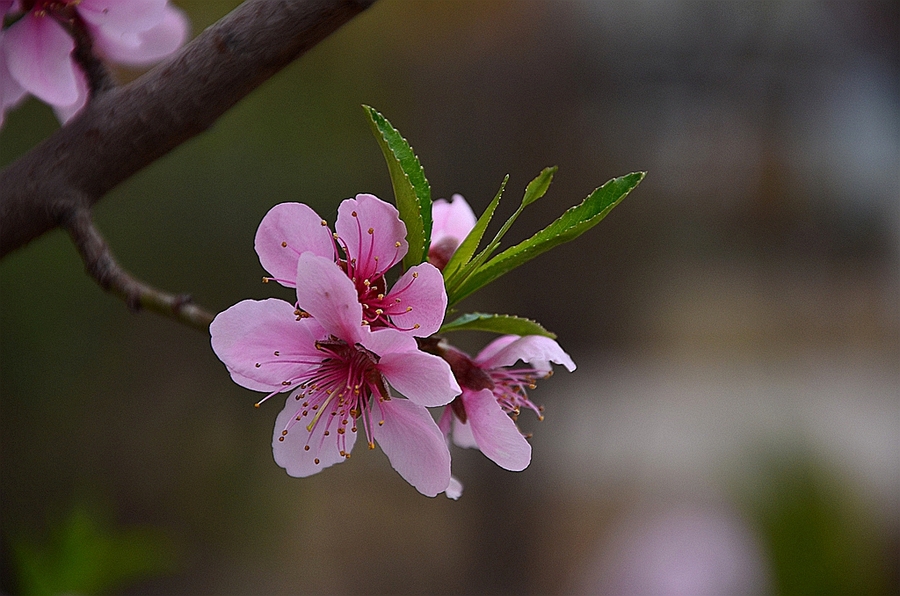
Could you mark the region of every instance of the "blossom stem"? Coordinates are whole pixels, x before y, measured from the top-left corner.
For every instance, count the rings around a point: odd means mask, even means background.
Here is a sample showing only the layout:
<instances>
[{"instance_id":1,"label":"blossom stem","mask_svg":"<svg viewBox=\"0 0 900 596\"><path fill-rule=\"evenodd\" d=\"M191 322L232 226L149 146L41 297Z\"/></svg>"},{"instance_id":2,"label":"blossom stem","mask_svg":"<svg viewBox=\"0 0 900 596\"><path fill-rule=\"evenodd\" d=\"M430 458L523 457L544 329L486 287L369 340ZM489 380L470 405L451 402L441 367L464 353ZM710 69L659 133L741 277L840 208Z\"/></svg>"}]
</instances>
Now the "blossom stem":
<instances>
[{"instance_id":1,"label":"blossom stem","mask_svg":"<svg viewBox=\"0 0 900 596\"><path fill-rule=\"evenodd\" d=\"M85 207L74 211L72 216L62 224L67 230L85 264L86 272L105 290L123 299L131 310L136 311L146 309L172 318L180 322L204 331L208 330L214 315L194 304L190 296L169 294L151 286L133 277L119 265L113 256L105 240L93 222L89 209Z\"/></svg>"}]
</instances>

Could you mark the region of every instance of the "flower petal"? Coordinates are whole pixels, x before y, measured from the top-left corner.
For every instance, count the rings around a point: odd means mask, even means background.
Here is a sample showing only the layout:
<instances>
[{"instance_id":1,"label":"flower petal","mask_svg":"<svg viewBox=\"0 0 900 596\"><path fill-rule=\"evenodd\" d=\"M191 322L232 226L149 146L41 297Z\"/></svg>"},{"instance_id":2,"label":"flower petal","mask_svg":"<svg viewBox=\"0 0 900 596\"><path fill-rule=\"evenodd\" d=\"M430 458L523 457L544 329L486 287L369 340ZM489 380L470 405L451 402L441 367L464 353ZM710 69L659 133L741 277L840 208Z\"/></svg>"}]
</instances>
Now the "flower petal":
<instances>
[{"instance_id":1,"label":"flower petal","mask_svg":"<svg viewBox=\"0 0 900 596\"><path fill-rule=\"evenodd\" d=\"M100 29L92 28L98 50L110 61L129 65L142 66L155 62L171 54L184 44L190 32L190 24L185 14L177 8L166 6L160 22L148 29L132 33L100 33Z\"/></svg>"},{"instance_id":2,"label":"flower petal","mask_svg":"<svg viewBox=\"0 0 900 596\"><path fill-rule=\"evenodd\" d=\"M316 319L327 332L353 345L362 341L364 329L362 323L362 310L354 284L332 259L305 252L298 259L296 276L298 305Z\"/></svg>"},{"instance_id":3,"label":"flower petal","mask_svg":"<svg viewBox=\"0 0 900 596\"><path fill-rule=\"evenodd\" d=\"M530 335L521 337L515 336L504 336L495 340L481 351L474 361L485 369L490 369L510 366L521 360L532 365L537 369L549 371L551 362L565 366L571 372L577 367L569 356L559 345L556 341L544 336Z\"/></svg>"},{"instance_id":4,"label":"flower petal","mask_svg":"<svg viewBox=\"0 0 900 596\"><path fill-rule=\"evenodd\" d=\"M521 471L529 465L531 457L531 446L521 433L514 422L502 409L489 389L483 389L477 392L467 393L464 401L468 422L475 440L483 454L503 468L512 471Z\"/></svg>"},{"instance_id":5,"label":"flower petal","mask_svg":"<svg viewBox=\"0 0 900 596\"><path fill-rule=\"evenodd\" d=\"M447 362L440 357L417 350L382 354L376 367L392 386L411 401L421 406L434 407L447 404L456 396L460 394L461 390Z\"/></svg>"},{"instance_id":6,"label":"flower petal","mask_svg":"<svg viewBox=\"0 0 900 596\"><path fill-rule=\"evenodd\" d=\"M368 350L380 356L382 356L392 353L404 354L418 350L418 344L413 336L391 328L380 328L375 331L371 331L366 328L359 342Z\"/></svg>"},{"instance_id":7,"label":"flower petal","mask_svg":"<svg viewBox=\"0 0 900 596\"><path fill-rule=\"evenodd\" d=\"M450 454L443 437L427 409L400 398L378 402L382 412L384 423L373 425L373 437L388 457L394 469L422 494L433 497L447 489L450 482Z\"/></svg>"},{"instance_id":8,"label":"flower petal","mask_svg":"<svg viewBox=\"0 0 900 596\"><path fill-rule=\"evenodd\" d=\"M125 33L137 33L146 31L158 25L163 20L167 6L167 0L81 0L77 5L77 11L80 17L91 26L99 29L102 35L112 37Z\"/></svg>"},{"instance_id":9,"label":"flower petal","mask_svg":"<svg viewBox=\"0 0 900 596\"><path fill-rule=\"evenodd\" d=\"M451 203L441 198L433 203L432 212L433 222L431 242L435 244L448 237L455 240L458 245L463 241L476 224L476 218L471 208L462 196L458 194L453 194Z\"/></svg>"},{"instance_id":10,"label":"flower petal","mask_svg":"<svg viewBox=\"0 0 900 596\"><path fill-rule=\"evenodd\" d=\"M292 202L278 204L271 208L261 221L255 237L255 248L264 269L281 284L290 287L296 287L297 264L300 254L309 251L316 255L334 260L334 246L331 231L316 212L308 206L301 203Z\"/></svg>"},{"instance_id":11,"label":"flower petal","mask_svg":"<svg viewBox=\"0 0 900 596\"><path fill-rule=\"evenodd\" d=\"M311 432L306 428L305 423L295 420L303 409L293 393L287 398L285 406L276 419L273 437L273 453L276 463L287 471L289 475L295 477L307 477L346 459L340 452L335 432L331 431L327 437L325 433L332 416L323 416L313 428ZM357 436L357 432L348 432L341 435L346 442L343 448L346 454L351 452Z\"/></svg>"},{"instance_id":12,"label":"flower petal","mask_svg":"<svg viewBox=\"0 0 900 596\"><path fill-rule=\"evenodd\" d=\"M350 258L355 260L356 274L359 278L373 280L389 269L404 257L408 249L405 224L400 220L398 211L394 206L381 200L371 194L358 194L355 199L345 199L338 208L338 216L335 227L338 235L345 244Z\"/></svg>"},{"instance_id":13,"label":"flower petal","mask_svg":"<svg viewBox=\"0 0 900 596\"><path fill-rule=\"evenodd\" d=\"M420 337L430 336L438 330L443 322L447 304L447 297L442 274L436 267L428 263L422 263L408 269L394 285L386 298L390 302L395 302L401 312L397 314L391 314L391 322L399 328L408 329L412 335Z\"/></svg>"},{"instance_id":14,"label":"flower petal","mask_svg":"<svg viewBox=\"0 0 900 596\"><path fill-rule=\"evenodd\" d=\"M315 349L315 341L324 337L324 331L319 324L310 319L296 320L293 305L275 298L262 301L245 300L218 314L210 326L212 349L229 370L234 381L240 385L256 391L286 389L291 386L283 384L297 377L298 373L318 364L322 355Z\"/></svg>"},{"instance_id":15,"label":"flower petal","mask_svg":"<svg viewBox=\"0 0 900 596\"><path fill-rule=\"evenodd\" d=\"M69 105L77 101L79 96L75 76L76 66L71 54L75 46L74 41L59 23L49 16L35 16L34 12L29 12L7 30L3 40L6 51L8 69L13 78L26 90L45 102L55 106Z\"/></svg>"},{"instance_id":16,"label":"flower petal","mask_svg":"<svg viewBox=\"0 0 900 596\"><path fill-rule=\"evenodd\" d=\"M447 497L453 500L458 500L462 495L463 490L463 486L461 482L455 477L451 476L450 482L445 492Z\"/></svg>"},{"instance_id":17,"label":"flower petal","mask_svg":"<svg viewBox=\"0 0 900 596\"><path fill-rule=\"evenodd\" d=\"M86 75L80 69L76 69L75 73L76 85L79 95L77 100L72 104L65 106L54 106L53 110L59 121L64 124L80 112L85 106L87 102L89 94L89 90Z\"/></svg>"},{"instance_id":18,"label":"flower petal","mask_svg":"<svg viewBox=\"0 0 900 596\"><path fill-rule=\"evenodd\" d=\"M473 435L471 425L463 422L454 416L453 421L452 439L455 445L462 448L471 448L478 449L478 444Z\"/></svg>"},{"instance_id":19,"label":"flower petal","mask_svg":"<svg viewBox=\"0 0 900 596\"><path fill-rule=\"evenodd\" d=\"M3 39L5 30L0 30L0 126L2 126L6 110L15 107L25 96L27 92L12 76L8 69L6 59ZM0 5L0 17L2 17L2 5Z\"/></svg>"}]
</instances>

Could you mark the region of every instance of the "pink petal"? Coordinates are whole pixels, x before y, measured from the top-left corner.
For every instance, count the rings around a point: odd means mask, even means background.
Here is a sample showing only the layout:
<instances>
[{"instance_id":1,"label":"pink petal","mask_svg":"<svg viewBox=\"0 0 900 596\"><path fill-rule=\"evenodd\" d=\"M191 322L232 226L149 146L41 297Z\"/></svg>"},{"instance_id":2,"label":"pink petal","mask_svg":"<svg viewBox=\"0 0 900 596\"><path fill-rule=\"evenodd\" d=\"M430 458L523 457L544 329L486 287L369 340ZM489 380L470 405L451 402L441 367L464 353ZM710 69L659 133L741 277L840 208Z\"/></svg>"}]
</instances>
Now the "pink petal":
<instances>
[{"instance_id":1,"label":"pink petal","mask_svg":"<svg viewBox=\"0 0 900 596\"><path fill-rule=\"evenodd\" d=\"M13 108L24 98L27 92L12 76L8 69L5 54L3 39L5 30L0 30L0 126L2 126L6 110Z\"/></svg>"},{"instance_id":2,"label":"pink petal","mask_svg":"<svg viewBox=\"0 0 900 596\"><path fill-rule=\"evenodd\" d=\"M167 0L82 0L77 5L78 14L87 23L100 30L101 35L112 37L125 33L137 33L149 30L161 23L165 15Z\"/></svg>"},{"instance_id":3,"label":"pink petal","mask_svg":"<svg viewBox=\"0 0 900 596\"><path fill-rule=\"evenodd\" d=\"M310 252L304 252L298 259L296 276L298 305L316 319L327 332L345 341L351 345L361 342L363 337L362 310L354 284L332 259L315 255Z\"/></svg>"},{"instance_id":4,"label":"pink petal","mask_svg":"<svg viewBox=\"0 0 900 596\"><path fill-rule=\"evenodd\" d=\"M255 238L255 248L264 269L286 287L294 287L299 256L304 252L309 251L316 255L334 260L334 251L331 231L314 210L303 203L281 203L271 208L260 223Z\"/></svg>"},{"instance_id":5,"label":"pink petal","mask_svg":"<svg viewBox=\"0 0 900 596\"><path fill-rule=\"evenodd\" d=\"M565 366L571 373L577 367L567 353L563 351L557 342L547 337L534 335L520 337L516 336L504 336L495 340L479 353L475 360L482 368L491 369L514 365L520 359L540 370L551 370L550 362Z\"/></svg>"},{"instance_id":6,"label":"pink petal","mask_svg":"<svg viewBox=\"0 0 900 596\"><path fill-rule=\"evenodd\" d=\"M447 297L442 274L436 267L428 263L423 263L409 268L394 285L386 298L391 301L399 299L398 305L401 309L412 307L409 311L391 315L391 321L400 328L409 330L412 335L420 337L430 336L438 330L443 322L447 304Z\"/></svg>"},{"instance_id":7,"label":"pink petal","mask_svg":"<svg viewBox=\"0 0 900 596\"><path fill-rule=\"evenodd\" d=\"M465 406L468 422L477 445L484 455L505 469L512 471L521 471L529 465L531 457L531 446L521 433L514 422L502 409L489 389L484 389L477 392L466 393Z\"/></svg>"},{"instance_id":8,"label":"pink petal","mask_svg":"<svg viewBox=\"0 0 900 596\"><path fill-rule=\"evenodd\" d=\"M438 421L438 425L439 429L446 438L448 438L451 432L451 426L456 417L453 414L452 410L449 406L443 408L442 413Z\"/></svg>"},{"instance_id":9,"label":"pink petal","mask_svg":"<svg viewBox=\"0 0 900 596\"><path fill-rule=\"evenodd\" d=\"M462 495L463 490L463 486L461 482L455 477L451 476L449 485L445 491L446 496L453 500L458 500Z\"/></svg>"},{"instance_id":10,"label":"pink petal","mask_svg":"<svg viewBox=\"0 0 900 596\"><path fill-rule=\"evenodd\" d=\"M431 239L432 243L437 243L448 237L456 240L459 245L474 227L477 220L471 208L462 196L458 194L454 194L451 202L441 199L434 202L432 209L433 225Z\"/></svg>"},{"instance_id":11,"label":"pink petal","mask_svg":"<svg viewBox=\"0 0 900 596\"><path fill-rule=\"evenodd\" d=\"M416 350L407 352L382 354L377 366L379 370L393 387L412 402L422 406L433 407L447 404L456 396L460 394L461 390L448 364L442 358Z\"/></svg>"},{"instance_id":12,"label":"pink petal","mask_svg":"<svg viewBox=\"0 0 900 596\"><path fill-rule=\"evenodd\" d=\"M173 53L184 44L188 37L190 29L189 21L183 12L173 7L165 7L162 20L156 25L146 30L135 32L110 33L93 28L95 44L102 55L111 61L131 65L141 66L153 63Z\"/></svg>"},{"instance_id":13,"label":"pink petal","mask_svg":"<svg viewBox=\"0 0 900 596\"><path fill-rule=\"evenodd\" d=\"M346 199L339 205L336 226L336 233L346 245L350 258L355 259L358 276L364 279L373 279L387 270L402 259L408 249L405 224L399 219L399 214L395 207L369 194L358 194L355 199Z\"/></svg>"},{"instance_id":14,"label":"pink petal","mask_svg":"<svg viewBox=\"0 0 900 596\"><path fill-rule=\"evenodd\" d=\"M39 17L30 12L6 31L3 39L9 72L23 88L45 102L57 106L69 105L77 101L79 97L75 73L77 68L71 54L75 46L74 41L59 23L47 16Z\"/></svg>"},{"instance_id":15,"label":"pink petal","mask_svg":"<svg viewBox=\"0 0 900 596\"><path fill-rule=\"evenodd\" d=\"M331 429L330 436L324 436L330 417L323 416L313 428L311 433L305 425L309 422L297 422L296 418L302 409L292 393L286 400L285 406L276 419L273 436L273 453L276 463L287 471L289 475L295 477L307 477L346 459L339 450L335 432ZM349 432L342 434L346 441L345 452L350 453L356 441L357 433ZM288 434L282 434L286 428Z\"/></svg>"},{"instance_id":16,"label":"pink petal","mask_svg":"<svg viewBox=\"0 0 900 596\"><path fill-rule=\"evenodd\" d=\"M76 86L78 90L79 98L73 103L66 106L54 106L53 110L56 115L58 120L64 124L76 115L83 109L87 102L89 94L87 79L86 75L78 68L75 73L76 77Z\"/></svg>"},{"instance_id":17,"label":"pink petal","mask_svg":"<svg viewBox=\"0 0 900 596\"><path fill-rule=\"evenodd\" d=\"M212 348L228 369L236 383L253 390L265 390L290 389L282 383L295 378L298 372L321 361L321 356L315 347L315 341L325 336L321 326L311 319L296 320L293 306L283 300L270 299L262 301L248 300L242 301L216 316L210 327Z\"/></svg>"},{"instance_id":18,"label":"pink petal","mask_svg":"<svg viewBox=\"0 0 900 596\"><path fill-rule=\"evenodd\" d=\"M359 342L368 350L380 356L386 355L392 353L405 354L418 351L418 345L414 337L400 331L389 328L381 328L375 331L364 330Z\"/></svg>"},{"instance_id":19,"label":"pink petal","mask_svg":"<svg viewBox=\"0 0 900 596\"><path fill-rule=\"evenodd\" d=\"M454 416L453 421L452 439L455 445L462 448L471 448L478 449L478 444L474 437L471 426L468 422L464 423Z\"/></svg>"},{"instance_id":20,"label":"pink petal","mask_svg":"<svg viewBox=\"0 0 900 596\"><path fill-rule=\"evenodd\" d=\"M378 403L383 415L384 425L373 424L373 437L388 457L394 469L422 494L433 497L447 489L450 482L450 455L444 439L431 416L425 408L401 399L393 399Z\"/></svg>"}]
</instances>

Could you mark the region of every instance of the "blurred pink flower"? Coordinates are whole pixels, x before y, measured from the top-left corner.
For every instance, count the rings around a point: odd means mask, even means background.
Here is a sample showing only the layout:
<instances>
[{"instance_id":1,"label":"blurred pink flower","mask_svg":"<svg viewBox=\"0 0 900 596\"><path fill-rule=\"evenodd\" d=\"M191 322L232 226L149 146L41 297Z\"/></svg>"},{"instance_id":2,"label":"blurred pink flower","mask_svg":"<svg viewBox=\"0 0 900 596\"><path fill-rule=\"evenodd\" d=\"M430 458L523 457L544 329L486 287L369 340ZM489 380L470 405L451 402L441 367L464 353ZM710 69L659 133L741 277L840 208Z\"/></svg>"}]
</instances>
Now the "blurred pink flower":
<instances>
[{"instance_id":1,"label":"blurred pink flower","mask_svg":"<svg viewBox=\"0 0 900 596\"><path fill-rule=\"evenodd\" d=\"M88 86L84 73L72 55L76 45L71 31L81 28L90 36L93 49L100 57L113 62L131 65L144 65L158 60L174 51L183 44L188 34L188 21L181 11L168 5L167 0L39 0L31 2L4 0L0 3L0 16L23 14L4 31L0 39L0 124L7 109L13 107L28 93L51 105L63 123L84 107L88 94Z\"/></svg>"},{"instance_id":2,"label":"blurred pink flower","mask_svg":"<svg viewBox=\"0 0 900 596\"><path fill-rule=\"evenodd\" d=\"M374 329L387 327L406 332L418 337L426 337L436 332L443 322L447 301L442 274L433 266L426 262L409 268L388 291L384 274L403 259L407 251L406 228L395 207L369 194L359 194L353 199L345 199L339 207L335 234L328 228L327 223L308 206L300 203L284 203L274 206L263 219L257 231L255 247L263 268L279 283L287 287L296 287L297 259L306 252L337 262L353 283L363 310L363 321Z\"/></svg>"},{"instance_id":3,"label":"blurred pink flower","mask_svg":"<svg viewBox=\"0 0 900 596\"><path fill-rule=\"evenodd\" d=\"M433 224L428 258L429 262L442 271L453 254L475 225L477 220L471 208L462 196L458 194L454 194L451 202L441 199L434 201L432 209Z\"/></svg>"},{"instance_id":4,"label":"blurred pink flower","mask_svg":"<svg viewBox=\"0 0 900 596\"><path fill-rule=\"evenodd\" d=\"M418 350L416 338L387 327L376 331L361 323L363 308L357 300L357 288L332 259L305 252L296 261L297 307L281 300L243 301L220 313L211 324L212 347L238 385L269 393L262 401L280 392L291 391L284 408L277 418L273 440L274 460L292 476L306 477L349 457L361 425L371 449L378 442L399 474L423 494L431 497L446 490L450 482L450 456L444 437L425 407L445 405L461 392L448 363L438 357ZM406 400L390 396L388 385L404 395Z\"/></svg>"},{"instance_id":5,"label":"blurred pink flower","mask_svg":"<svg viewBox=\"0 0 900 596\"><path fill-rule=\"evenodd\" d=\"M480 449L484 455L505 469L520 472L530 464L531 447L516 425L516 419L522 407L533 410L542 419L541 409L534 405L527 396L527 389L534 389L537 379L548 377L552 372L551 362L565 366L571 373L576 365L554 340L538 335L524 336L507 335L496 339L483 349L474 360L462 352L449 346L445 346L447 359L462 388L462 394L445 409L439 423L442 432L460 447ZM515 369L509 368L519 360L528 363L529 367Z\"/></svg>"}]
</instances>

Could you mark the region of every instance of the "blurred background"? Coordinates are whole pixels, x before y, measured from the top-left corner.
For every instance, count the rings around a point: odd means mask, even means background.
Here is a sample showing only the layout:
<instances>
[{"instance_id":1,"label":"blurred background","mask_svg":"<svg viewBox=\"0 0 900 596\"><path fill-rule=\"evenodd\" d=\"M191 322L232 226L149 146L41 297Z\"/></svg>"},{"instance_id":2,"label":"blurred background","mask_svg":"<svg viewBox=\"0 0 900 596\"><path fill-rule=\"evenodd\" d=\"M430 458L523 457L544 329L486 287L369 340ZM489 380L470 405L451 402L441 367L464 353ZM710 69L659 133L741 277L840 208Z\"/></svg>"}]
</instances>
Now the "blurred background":
<instances>
[{"instance_id":1,"label":"blurred background","mask_svg":"<svg viewBox=\"0 0 900 596\"><path fill-rule=\"evenodd\" d=\"M533 434L533 464L522 473L505 472L476 452L454 449L454 472L466 486L461 500L423 497L401 479L378 449L308 479L291 479L272 460L270 440L278 403L252 408L259 396L233 384L203 334L151 313L134 314L88 279L67 235L56 230L0 262L0 499L0 591L5 593L240 594L260 593L673 594L897 594L900 583L900 12L894 1L380 1L235 107L213 127L121 185L98 205L95 218L122 264L136 276L219 312L244 298L289 297L289 291L263 284L252 241L261 216L278 201L306 201L332 222L339 200L364 191L391 198L389 177L359 104L376 106L412 142L437 198L462 193L479 214L510 173L502 216L511 213L528 181L547 165L560 168L550 192L519 219L509 239L525 239L611 177L646 169L647 179L593 231L513 272L463 303L463 308L533 317L557 334L579 369L542 382L531 398L547 408L542 423L523 413L519 424ZM58 127L50 109L32 100L10 114L0 137L0 166L12 161ZM179 1L197 33L228 12L237 1ZM475 352L490 338L472 333L451 340Z\"/></svg>"}]
</instances>

